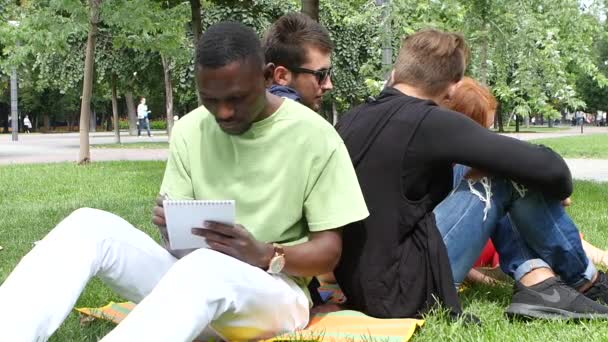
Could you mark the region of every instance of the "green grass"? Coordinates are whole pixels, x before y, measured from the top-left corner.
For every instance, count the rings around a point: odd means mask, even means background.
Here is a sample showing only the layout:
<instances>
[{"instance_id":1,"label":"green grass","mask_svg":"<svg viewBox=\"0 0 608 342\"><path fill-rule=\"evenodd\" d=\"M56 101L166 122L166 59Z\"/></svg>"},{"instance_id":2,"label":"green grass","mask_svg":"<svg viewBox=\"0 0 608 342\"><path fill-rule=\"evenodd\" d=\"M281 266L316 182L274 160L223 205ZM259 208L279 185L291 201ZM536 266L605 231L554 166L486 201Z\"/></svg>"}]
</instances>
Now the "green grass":
<instances>
[{"instance_id":1,"label":"green grass","mask_svg":"<svg viewBox=\"0 0 608 342\"><path fill-rule=\"evenodd\" d=\"M55 164L0 167L0 245L4 247L0 254L0 283L5 279L21 257L31 249L32 243L43 238L52 228L71 212L80 207L94 207L114 212L158 239L156 231L151 222L151 208L159 187L164 169L164 162L112 162L110 163L95 163L85 167L72 164ZM103 322L95 322L84 328L80 327L78 314L72 312L64 325L50 341L97 341L98 337L105 335L113 325ZM76 306L100 306L111 300L121 300L99 281L95 279L88 286L78 301Z\"/></svg>"},{"instance_id":2,"label":"green grass","mask_svg":"<svg viewBox=\"0 0 608 342\"><path fill-rule=\"evenodd\" d=\"M77 208L86 206L104 209L120 215L158 240L158 235L150 221L152 205L162 177L164 162L111 162L80 166L69 164L24 165L0 167L0 243L4 248L0 253L0 282L5 279L21 257L31 249L32 243L42 238L63 218ZM601 340L608 336L608 324L600 322L567 323L538 321L528 322L511 322L504 317L503 313L510 300L511 288L507 286L491 287L476 286L466 290L462 296L465 309L483 319L483 326L475 327L447 323L440 314L430 315L425 325L415 336L415 341L488 341ZM608 247L608 215L605 206L608 201L608 183L578 182L570 212L590 242L604 248ZM96 321L84 327L80 327L78 314L72 313L50 341L95 341L112 329L112 324ZM98 280L92 280L78 301L76 306L101 306L112 300L122 300Z\"/></svg>"},{"instance_id":3,"label":"green grass","mask_svg":"<svg viewBox=\"0 0 608 342\"><path fill-rule=\"evenodd\" d=\"M118 144L114 143L106 144L97 144L91 145L92 148L96 148L105 149L109 148L128 149L166 149L170 146L168 142L135 142L133 143L124 143Z\"/></svg>"},{"instance_id":4,"label":"green grass","mask_svg":"<svg viewBox=\"0 0 608 342\"><path fill-rule=\"evenodd\" d=\"M570 136L566 137L532 140L529 142L545 145L553 149L564 157L571 158L608 159L608 134L594 134L590 135Z\"/></svg>"}]
</instances>

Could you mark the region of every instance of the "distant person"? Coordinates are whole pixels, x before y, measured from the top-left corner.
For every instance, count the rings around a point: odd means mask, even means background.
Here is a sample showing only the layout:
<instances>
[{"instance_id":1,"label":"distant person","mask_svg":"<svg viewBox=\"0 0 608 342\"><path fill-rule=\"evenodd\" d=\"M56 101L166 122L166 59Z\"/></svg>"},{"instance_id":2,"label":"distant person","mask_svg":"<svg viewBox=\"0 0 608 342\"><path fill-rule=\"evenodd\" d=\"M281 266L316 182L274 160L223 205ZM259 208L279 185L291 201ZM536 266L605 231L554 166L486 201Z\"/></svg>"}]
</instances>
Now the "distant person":
<instances>
[{"instance_id":1,"label":"distant person","mask_svg":"<svg viewBox=\"0 0 608 342\"><path fill-rule=\"evenodd\" d=\"M141 131L143 127L146 127L147 132L149 137L151 137L152 136L150 130L149 121L148 116L150 112L146 104L146 100L143 96L140 101L140 103L137 108L138 124L138 137L141 136Z\"/></svg>"},{"instance_id":2,"label":"distant person","mask_svg":"<svg viewBox=\"0 0 608 342\"><path fill-rule=\"evenodd\" d=\"M28 115L26 115L23 121L24 127L25 132L27 133L31 133L32 124L30 120Z\"/></svg>"}]
</instances>

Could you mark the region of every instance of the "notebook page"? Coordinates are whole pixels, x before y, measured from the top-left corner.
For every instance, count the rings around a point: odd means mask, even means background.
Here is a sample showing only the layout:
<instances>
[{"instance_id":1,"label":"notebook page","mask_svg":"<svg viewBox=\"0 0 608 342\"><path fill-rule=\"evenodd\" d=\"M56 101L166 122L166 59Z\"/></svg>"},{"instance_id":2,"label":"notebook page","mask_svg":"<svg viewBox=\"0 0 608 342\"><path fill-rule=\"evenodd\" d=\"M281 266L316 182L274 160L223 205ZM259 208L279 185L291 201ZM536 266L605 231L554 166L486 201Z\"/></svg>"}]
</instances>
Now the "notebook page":
<instances>
[{"instance_id":1,"label":"notebook page","mask_svg":"<svg viewBox=\"0 0 608 342\"><path fill-rule=\"evenodd\" d=\"M195 227L202 228L204 221L213 221L231 225L235 224L236 217L235 200L164 200L163 203L168 234L170 248L175 250L208 247L205 238L191 234L191 229Z\"/></svg>"}]
</instances>

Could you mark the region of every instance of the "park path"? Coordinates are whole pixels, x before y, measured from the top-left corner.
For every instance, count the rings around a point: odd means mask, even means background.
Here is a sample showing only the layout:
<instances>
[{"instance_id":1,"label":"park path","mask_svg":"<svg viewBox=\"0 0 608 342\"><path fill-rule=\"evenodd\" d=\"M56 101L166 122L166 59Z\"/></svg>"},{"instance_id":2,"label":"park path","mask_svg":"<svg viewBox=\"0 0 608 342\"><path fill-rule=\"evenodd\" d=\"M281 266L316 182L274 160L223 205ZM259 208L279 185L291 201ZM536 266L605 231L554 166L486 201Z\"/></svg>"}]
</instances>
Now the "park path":
<instances>
[{"instance_id":1,"label":"park path","mask_svg":"<svg viewBox=\"0 0 608 342\"><path fill-rule=\"evenodd\" d=\"M593 180L597 181L608 182L608 160L604 159L565 159L569 167L574 178L584 180ZM543 133L510 133L505 135L521 140L530 140L537 139L556 138L570 136L581 136L580 127L573 127L566 130ZM608 128L601 127L586 126L582 128L585 135L598 134L608 134Z\"/></svg>"},{"instance_id":2,"label":"park path","mask_svg":"<svg viewBox=\"0 0 608 342\"><path fill-rule=\"evenodd\" d=\"M11 142L11 135L0 135L0 165L35 163L44 163L77 161L79 146L79 133L64 133L62 134L20 134L18 142ZM166 160L168 155L167 149L128 148L113 149L109 148L91 148L91 160L96 161L129 160ZM566 159L574 178L608 182L608 160L598 159ZM511 133L505 135L522 140L526 140L580 135L580 127L575 127L570 129L547 133ZM129 136L127 132L121 132L121 142L126 144L137 142L166 142L168 137L160 132L153 132L154 136L150 138L146 136L141 138ZM114 143L113 132L100 132L90 134L90 141L91 145ZM608 134L608 128L590 127L584 127L584 134Z\"/></svg>"},{"instance_id":3,"label":"park path","mask_svg":"<svg viewBox=\"0 0 608 342\"><path fill-rule=\"evenodd\" d=\"M17 142L13 142L10 135L0 135L0 165L32 163L44 163L76 161L78 157L79 147L79 133L61 133L59 134L20 134ZM166 160L168 155L167 149L129 148L91 148L91 160L96 161L129 160ZM141 136L143 137L131 136L126 132L121 132L121 142L125 144L141 142L168 142L167 135L160 132L153 132L153 137ZM98 144L109 144L114 143L114 136L112 132L100 132L98 133L90 133L90 142L92 146Z\"/></svg>"},{"instance_id":4,"label":"park path","mask_svg":"<svg viewBox=\"0 0 608 342\"><path fill-rule=\"evenodd\" d=\"M549 138L557 138L569 136L576 136L581 135L581 130L580 126L573 127L571 126L568 128L563 130L550 132L532 133L509 133L503 134L520 140L544 139ZM590 126L584 126L583 129L584 135L601 134L608 134L608 128L604 127ZM535 128L532 125L531 128Z\"/></svg>"}]
</instances>

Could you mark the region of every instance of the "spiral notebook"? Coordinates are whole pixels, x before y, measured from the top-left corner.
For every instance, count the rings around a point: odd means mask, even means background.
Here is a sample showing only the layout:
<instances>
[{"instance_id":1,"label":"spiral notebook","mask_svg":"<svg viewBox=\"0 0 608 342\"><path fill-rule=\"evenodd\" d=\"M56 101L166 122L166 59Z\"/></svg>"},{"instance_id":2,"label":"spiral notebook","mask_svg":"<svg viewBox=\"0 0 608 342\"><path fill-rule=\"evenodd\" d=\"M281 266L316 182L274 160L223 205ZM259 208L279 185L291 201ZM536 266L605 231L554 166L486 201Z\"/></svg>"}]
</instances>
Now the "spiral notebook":
<instances>
[{"instance_id":1,"label":"spiral notebook","mask_svg":"<svg viewBox=\"0 0 608 342\"><path fill-rule=\"evenodd\" d=\"M170 248L176 250L209 247L204 238L191 233L191 229L195 227L201 228L204 221L213 221L230 225L234 225L236 219L235 200L164 200L163 203L168 234Z\"/></svg>"}]
</instances>

